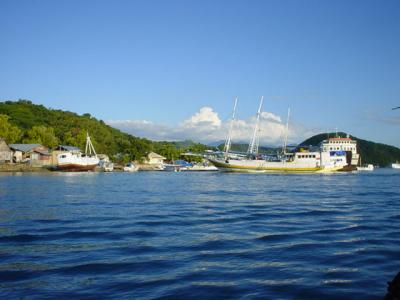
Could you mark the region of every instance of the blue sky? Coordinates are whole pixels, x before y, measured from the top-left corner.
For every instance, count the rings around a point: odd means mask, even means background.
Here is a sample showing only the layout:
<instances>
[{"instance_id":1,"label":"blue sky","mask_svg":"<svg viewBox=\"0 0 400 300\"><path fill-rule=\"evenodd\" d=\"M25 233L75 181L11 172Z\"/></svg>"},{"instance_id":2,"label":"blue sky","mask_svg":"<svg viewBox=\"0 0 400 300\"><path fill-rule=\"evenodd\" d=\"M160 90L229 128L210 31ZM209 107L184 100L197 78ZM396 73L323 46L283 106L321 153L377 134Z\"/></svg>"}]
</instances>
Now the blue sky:
<instances>
[{"instance_id":1,"label":"blue sky","mask_svg":"<svg viewBox=\"0 0 400 300\"><path fill-rule=\"evenodd\" d=\"M35 1L1 0L0 5L0 100L25 98L50 107L91 114L131 133L157 139L161 138L170 139L189 138L205 141L222 137L226 130L226 121L229 117L235 96L239 96L238 117L245 127L251 125L261 94L265 97L264 111L272 113L264 120L277 123L278 127L265 127L264 142L278 143L278 132L272 141L268 136L284 122L287 106L292 110L291 140L298 141L309 134L335 128L366 139L400 146L400 111L391 111L392 107L400 105L400 1L280 1ZM249 133L244 130L237 138L241 139Z\"/></svg>"}]
</instances>

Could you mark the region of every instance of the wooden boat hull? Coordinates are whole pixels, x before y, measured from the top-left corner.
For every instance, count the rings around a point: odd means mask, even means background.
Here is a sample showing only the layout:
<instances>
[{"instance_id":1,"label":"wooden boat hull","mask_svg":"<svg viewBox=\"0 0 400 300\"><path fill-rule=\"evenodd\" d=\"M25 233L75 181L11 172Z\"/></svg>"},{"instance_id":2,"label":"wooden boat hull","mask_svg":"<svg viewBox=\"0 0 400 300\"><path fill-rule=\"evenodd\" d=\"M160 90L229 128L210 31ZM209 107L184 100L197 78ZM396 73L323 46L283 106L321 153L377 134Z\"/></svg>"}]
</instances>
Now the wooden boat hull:
<instances>
[{"instance_id":1,"label":"wooden boat hull","mask_svg":"<svg viewBox=\"0 0 400 300\"><path fill-rule=\"evenodd\" d=\"M70 164L66 164L64 165L58 165L51 168L49 169L52 171L73 172L81 172L94 171L97 165L86 165Z\"/></svg>"}]
</instances>

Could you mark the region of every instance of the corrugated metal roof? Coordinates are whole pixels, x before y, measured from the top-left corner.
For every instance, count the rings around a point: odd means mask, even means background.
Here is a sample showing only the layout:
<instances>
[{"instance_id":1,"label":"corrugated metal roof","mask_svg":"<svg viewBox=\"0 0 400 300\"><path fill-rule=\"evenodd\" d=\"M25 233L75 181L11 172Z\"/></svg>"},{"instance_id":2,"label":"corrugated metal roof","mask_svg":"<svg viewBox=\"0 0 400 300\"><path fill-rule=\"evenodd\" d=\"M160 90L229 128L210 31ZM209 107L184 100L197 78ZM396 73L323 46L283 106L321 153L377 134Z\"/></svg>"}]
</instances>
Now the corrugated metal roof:
<instances>
[{"instance_id":1,"label":"corrugated metal roof","mask_svg":"<svg viewBox=\"0 0 400 300\"><path fill-rule=\"evenodd\" d=\"M80 148L73 146L63 145L59 145L58 148L62 149L60 150L73 151L80 151Z\"/></svg>"},{"instance_id":2,"label":"corrugated metal roof","mask_svg":"<svg viewBox=\"0 0 400 300\"><path fill-rule=\"evenodd\" d=\"M11 144L8 146L14 150L18 150L23 152L27 152L30 151L35 148L38 147L43 146L39 144Z\"/></svg>"}]
</instances>

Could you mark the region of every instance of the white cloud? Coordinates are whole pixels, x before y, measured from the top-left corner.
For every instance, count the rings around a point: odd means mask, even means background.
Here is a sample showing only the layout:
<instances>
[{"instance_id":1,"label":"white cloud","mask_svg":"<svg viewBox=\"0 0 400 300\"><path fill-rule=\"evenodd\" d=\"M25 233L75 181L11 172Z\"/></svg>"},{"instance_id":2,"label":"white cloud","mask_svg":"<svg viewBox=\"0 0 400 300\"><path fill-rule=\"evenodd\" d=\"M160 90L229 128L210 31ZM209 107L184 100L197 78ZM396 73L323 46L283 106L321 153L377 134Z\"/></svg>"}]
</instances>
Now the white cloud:
<instances>
[{"instance_id":1,"label":"white cloud","mask_svg":"<svg viewBox=\"0 0 400 300\"><path fill-rule=\"evenodd\" d=\"M182 126L185 127L189 128L193 128L205 126L209 126L217 128L221 126L221 121L218 116L218 114L214 112L212 108L208 107L202 107L199 112L196 113L191 117L183 122Z\"/></svg>"},{"instance_id":2,"label":"white cloud","mask_svg":"<svg viewBox=\"0 0 400 300\"><path fill-rule=\"evenodd\" d=\"M144 120L110 120L106 122L109 125L136 136L148 138L154 140L184 140L189 139L200 142L207 143L225 140L229 131L230 120L222 121L214 110L210 107L202 107L199 111L176 126L170 126L159 124ZM281 117L270 112L262 112L260 119L260 129L259 133L261 145L282 145L284 133L286 126ZM248 119L239 119L235 120L233 128L232 137L233 142L248 143L253 133L256 120L255 116ZM307 128L299 124L291 123L289 129L289 143L298 143L315 134L315 131Z\"/></svg>"}]
</instances>

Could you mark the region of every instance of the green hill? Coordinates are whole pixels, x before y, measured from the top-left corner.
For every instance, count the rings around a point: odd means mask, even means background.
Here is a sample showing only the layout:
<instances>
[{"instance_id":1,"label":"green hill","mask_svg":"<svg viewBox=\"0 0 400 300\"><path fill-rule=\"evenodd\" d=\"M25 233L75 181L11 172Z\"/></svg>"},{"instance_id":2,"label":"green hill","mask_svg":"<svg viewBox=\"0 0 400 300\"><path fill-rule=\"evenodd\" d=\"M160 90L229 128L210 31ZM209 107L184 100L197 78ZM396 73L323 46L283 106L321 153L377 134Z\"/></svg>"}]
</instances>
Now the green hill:
<instances>
[{"instance_id":1,"label":"green hill","mask_svg":"<svg viewBox=\"0 0 400 300\"><path fill-rule=\"evenodd\" d=\"M376 143L358 138L350 135L351 138L357 141L358 152L360 153L363 163L370 163L376 165L383 166L387 166L396 161L400 161L400 149L396 147L380 143ZM327 139L328 135L332 138L336 133L322 133L314 136L302 142L299 146L317 146L321 142L326 139ZM337 135L341 137L346 137L348 134L341 132Z\"/></svg>"},{"instance_id":2,"label":"green hill","mask_svg":"<svg viewBox=\"0 0 400 300\"><path fill-rule=\"evenodd\" d=\"M199 151L199 149L206 149L204 145L199 144L189 141L184 143L160 142L154 142L144 138L139 138L122 132L105 124L102 120L99 120L87 113L82 115L71 112L46 108L42 105L37 105L28 100L21 100L17 101L8 101L0 102L0 124L0 136L5 137L8 143L39 143L51 148L59 144L78 146L82 149L84 149L86 137L86 132L89 132L96 151L99 153L107 154L115 159L123 161L134 160L139 160L149 152L154 151L170 159L174 159L178 158L181 152L190 151Z\"/></svg>"}]
</instances>

